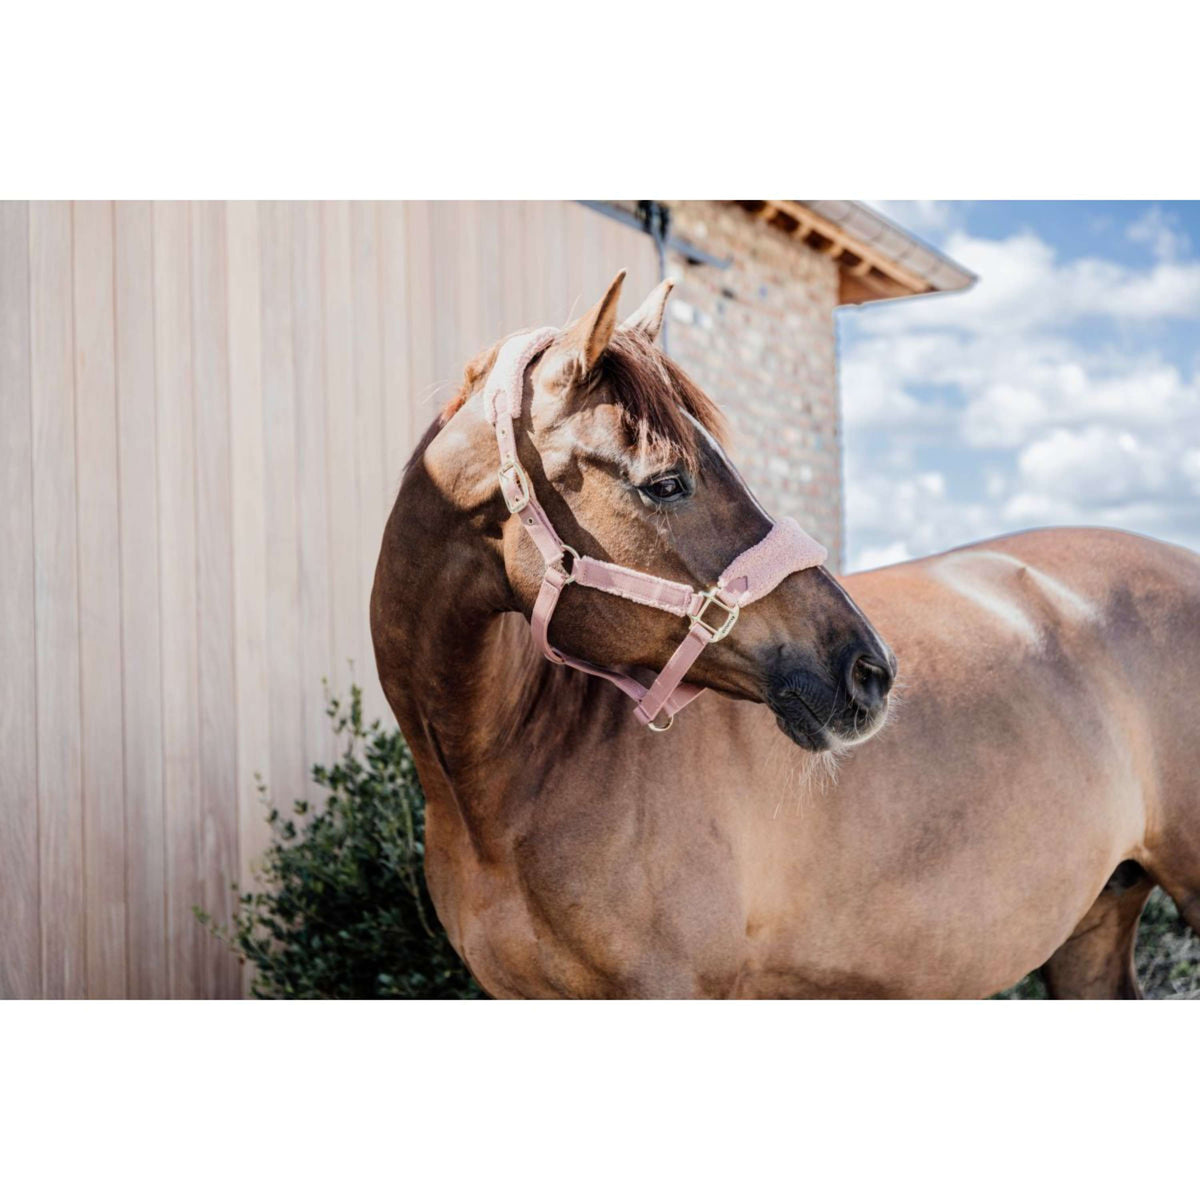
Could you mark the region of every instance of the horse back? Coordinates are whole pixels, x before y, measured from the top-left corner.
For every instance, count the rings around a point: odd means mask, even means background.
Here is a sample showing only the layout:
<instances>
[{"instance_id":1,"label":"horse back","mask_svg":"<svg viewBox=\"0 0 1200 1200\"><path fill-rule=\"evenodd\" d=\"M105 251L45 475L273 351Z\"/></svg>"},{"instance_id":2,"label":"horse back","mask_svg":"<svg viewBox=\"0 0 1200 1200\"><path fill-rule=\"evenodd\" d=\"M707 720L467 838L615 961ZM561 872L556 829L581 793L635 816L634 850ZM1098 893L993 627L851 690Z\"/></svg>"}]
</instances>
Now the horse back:
<instances>
[{"instance_id":1,"label":"horse back","mask_svg":"<svg viewBox=\"0 0 1200 1200\"><path fill-rule=\"evenodd\" d=\"M987 676L999 676L1012 704L1028 703L1090 729L1096 757L1113 756L1112 772L1130 768L1137 780L1143 825L1138 849L1195 834L1197 859L1200 846L1200 738L1194 737L1192 712L1200 680L1200 556L1175 545L1116 530L1093 528L1053 528L1006 536L912 562L847 577L847 588L898 651L903 682L907 660L916 690L928 687L963 696Z\"/></svg>"}]
</instances>

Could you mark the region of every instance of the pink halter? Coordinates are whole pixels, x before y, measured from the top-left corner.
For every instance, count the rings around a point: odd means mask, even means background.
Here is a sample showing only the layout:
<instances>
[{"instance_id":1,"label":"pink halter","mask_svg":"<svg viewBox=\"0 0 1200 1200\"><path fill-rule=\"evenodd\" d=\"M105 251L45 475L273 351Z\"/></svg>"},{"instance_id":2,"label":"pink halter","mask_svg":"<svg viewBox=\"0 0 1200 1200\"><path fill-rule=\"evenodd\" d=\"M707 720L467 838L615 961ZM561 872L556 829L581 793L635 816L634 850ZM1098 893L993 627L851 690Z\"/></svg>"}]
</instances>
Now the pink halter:
<instances>
[{"instance_id":1,"label":"pink halter","mask_svg":"<svg viewBox=\"0 0 1200 1200\"><path fill-rule=\"evenodd\" d=\"M513 421L521 412L525 370L559 332L549 327L509 339L501 348L484 388L485 411L495 430L500 455L499 484L510 514L521 514L522 525L542 555L545 568L531 623L535 641L548 660L610 681L637 702L635 717L656 733L670 728L675 714L705 690L684 682L684 676L706 646L727 636L735 626L742 607L767 595L792 573L822 564L827 551L789 518L775 524L762 540L735 558L713 587L700 592L687 585L582 555L561 541L533 493L531 482L517 456ZM607 669L557 651L548 643L549 626L563 588L572 582L667 611L690 621L685 638L648 689L624 671ZM666 724L655 724L656 717L665 712ZM563 560L567 554L571 560L569 571Z\"/></svg>"}]
</instances>

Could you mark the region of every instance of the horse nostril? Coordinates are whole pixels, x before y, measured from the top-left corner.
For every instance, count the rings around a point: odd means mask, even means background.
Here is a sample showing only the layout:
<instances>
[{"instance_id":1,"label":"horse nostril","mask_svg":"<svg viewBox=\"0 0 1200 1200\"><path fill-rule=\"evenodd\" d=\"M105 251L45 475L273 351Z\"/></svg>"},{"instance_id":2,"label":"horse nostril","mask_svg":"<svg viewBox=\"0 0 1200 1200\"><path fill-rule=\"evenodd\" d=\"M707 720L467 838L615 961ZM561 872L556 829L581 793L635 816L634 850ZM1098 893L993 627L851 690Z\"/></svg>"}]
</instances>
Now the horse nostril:
<instances>
[{"instance_id":1,"label":"horse nostril","mask_svg":"<svg viewBox=\"0 0 1200 1200\"><path fill-rule=\"evenodd\" d=\"M846 682L851 699L868 710L877 708L884 702L892 685L894 673L890 665L863 651L851 657Z\"/></svg>"}]
</instances>

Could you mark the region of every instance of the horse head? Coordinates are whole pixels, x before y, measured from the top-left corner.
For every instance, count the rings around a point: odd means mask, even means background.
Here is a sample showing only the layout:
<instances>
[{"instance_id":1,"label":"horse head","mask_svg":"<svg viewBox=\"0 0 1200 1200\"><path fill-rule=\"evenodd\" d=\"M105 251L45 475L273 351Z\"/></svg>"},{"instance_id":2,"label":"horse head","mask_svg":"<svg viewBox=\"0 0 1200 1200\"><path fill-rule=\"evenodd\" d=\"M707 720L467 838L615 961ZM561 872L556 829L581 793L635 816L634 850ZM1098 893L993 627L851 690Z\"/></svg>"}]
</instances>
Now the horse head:
<instances>
[{"instance_id":1,"label":"horse head","mask_svg":"<svg viewBox=\"0 0 1200 1200\"><path fill-rule=\"evenodd\" d=\"M497 478L497 448L487 426L489 401L479 386L496 364L498 347L471 364L462 394L452 403L442 435L425 452L431 471L457 492L460 507L481 515L480 528L494 549L505 578L509 608L534 615L553 556L531 536L535 522L525 510L526 496L535 497L548 529L570 549L565 558L620 565L706 594L737 557L770 534L773 524L724 452L724 422L711 400L655 345L672 283L661 284L626 322L616 324L623 271L594 308L567 329L546 335L518 383L517 418L512 424L516 503ZM701 617L716 632L686 673L689 683L737 698L766 703L792 741L813 752L864 741L884 720L896 663L888 647L826 568L813 566L793 572L728 619L729 607L714 603ZM662 671L689 630L678 614L649 603L631 603L619 588L563 587L555 595L549 638L560 658L623 672ZM568 583L574 574L568 564L560 577Z\"/></svg>"}]
</instances>

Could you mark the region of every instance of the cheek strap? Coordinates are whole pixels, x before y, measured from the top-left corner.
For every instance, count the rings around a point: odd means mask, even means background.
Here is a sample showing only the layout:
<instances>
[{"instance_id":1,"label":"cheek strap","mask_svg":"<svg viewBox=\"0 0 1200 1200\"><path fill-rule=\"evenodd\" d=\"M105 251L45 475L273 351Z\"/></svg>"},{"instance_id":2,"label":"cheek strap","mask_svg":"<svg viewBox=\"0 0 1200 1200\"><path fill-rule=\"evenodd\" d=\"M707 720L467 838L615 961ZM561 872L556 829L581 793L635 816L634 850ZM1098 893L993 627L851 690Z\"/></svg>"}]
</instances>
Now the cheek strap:
<instances>
[{"instance_id":1,"label":"cheek strap","mask_svg":"<svg viewBox=\"0 0 1200 1200\"><path fill-rule=\"evenodd\" d=\"M670 727L675 714L705 690L683 680L704 647L727 636L735 626L742 607L764 597L794 572L822 565L827 551L788 517L774 524L766 536L734 559L712 588L699 592L692 586L579 554L561 540L534 495L532 485L516 454L514 419L521 411L526 369L534 357L549 344L558 331L547 327L508 340L501 348L484 389L484 409L495 430L500 461L498 476L501 493L510 513L517 516L544 560L544 573L530 621L535 642L548 660L612 682L635 701L634 717L657 733ZM563 654L549 643L549 627L563 589L573 583L671 613L690 622L687 634L648 689L628 673Z\"/></svg>"}]
</instances>

